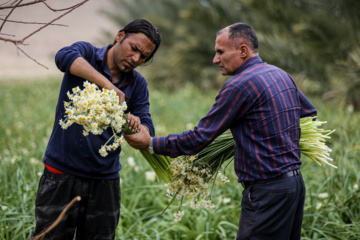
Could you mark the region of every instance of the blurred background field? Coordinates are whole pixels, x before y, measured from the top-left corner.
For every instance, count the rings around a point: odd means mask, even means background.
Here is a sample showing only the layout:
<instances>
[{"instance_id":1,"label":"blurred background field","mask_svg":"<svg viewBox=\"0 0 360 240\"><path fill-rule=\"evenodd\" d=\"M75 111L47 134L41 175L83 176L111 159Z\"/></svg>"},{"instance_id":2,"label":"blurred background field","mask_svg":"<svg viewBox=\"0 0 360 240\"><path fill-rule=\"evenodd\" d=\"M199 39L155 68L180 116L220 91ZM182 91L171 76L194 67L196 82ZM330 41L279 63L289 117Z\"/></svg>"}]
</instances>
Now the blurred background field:
<instances>
[{"instance_id":1,"label":"blurred background field","mask_svg":"<svg viewBox=\"0 0 360 240\"><path fill-rule=\"evenodd\" d=\"M327 129L336 129L328 145L333 149L332 157L338 169L318 165L303 157L302 171L307 188L302 239L360 239L360 192L359 188L360 170L360 113L360 25L360 2L355 0L340 1L310 0L293 1L195 0L147 0L99 1L91 0L58 23L69 24L67 28L53 27L43 30L26 47L30 55L50 68L45 69L23 56L17 56L15 47L8 43L0 43L0 239L25 239L30 237L34 227L34 205L37 186L43 167L41 162L54 122L54 115L62 74L54 67L53 58L56 51L63 46L79 40L89 41L99 46L112 42L114 34L125 24L135 18L146 18L158 26L163 38L162 46L150 65L138 69L149 80L151 111L157 135L164 135L191 129L210 108L218 91L226 78L220 76L218 68L212 64L216 31L234 22L242 21L254 26L260 41L260 55L264 61L282 67L293 76L299 87L311 100L318 110L318 119L329 122L323 126ZM164 184L151 178L150 168L140 154L125 144L121 157L122 200L120 225L117 230L117 239L235 239L239 217L242 186L237 181L231 165L226 170L227 177L231 180L230 184L217 183L213 191L215 209L209 211L201 210L194 211L184 207L185 215L181 222L175 223L172 215L178 202L158 220L158 218L168 201ZM16 15L21 19L42 16L26 8ZM20 29L9 26L9 30L14 29L20 34ZM57 2L50 0L49 4Z\"/></svg>"}]
</instances>

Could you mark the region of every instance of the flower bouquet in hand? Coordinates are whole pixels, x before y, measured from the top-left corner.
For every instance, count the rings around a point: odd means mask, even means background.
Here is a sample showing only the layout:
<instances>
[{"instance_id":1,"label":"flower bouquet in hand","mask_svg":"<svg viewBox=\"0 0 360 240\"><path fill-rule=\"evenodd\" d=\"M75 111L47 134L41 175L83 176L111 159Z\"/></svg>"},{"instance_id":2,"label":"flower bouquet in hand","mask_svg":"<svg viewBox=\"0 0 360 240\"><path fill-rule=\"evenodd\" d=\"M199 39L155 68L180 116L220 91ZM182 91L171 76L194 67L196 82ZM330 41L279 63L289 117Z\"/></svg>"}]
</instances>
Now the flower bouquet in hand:
<instances>
[{"instance_id":1,"label":"flower bouquet in hand","mask_svg":"<svg viewBox=\"0 0 360 240\"><path fill-rule=\"evenodd\" d=\"M131 134L133 133L128 127L125 111L127 108L126 102L120 103L116 91L105 89L100 90L98 86L85 80L84 84L84 88L76 87L72 89L72 93L68 92L67 95L70 101L64 102L65 112L65 120L61 119L59 123L63 129L66 129L75 123L83 126L83 135L86 136L90 134L100 135L108 128L112 128L113 136L98 150L101 156L106 157L109 151L117 149L124 141L123 137L121 133ZM141 150L141 153L153 169L159 178L166 182L172 182L172 176L168 168L171 160L162 156L153 156L146 150ZM109 143L113 140L111 145Z\"/></svg>"}]
</instances>

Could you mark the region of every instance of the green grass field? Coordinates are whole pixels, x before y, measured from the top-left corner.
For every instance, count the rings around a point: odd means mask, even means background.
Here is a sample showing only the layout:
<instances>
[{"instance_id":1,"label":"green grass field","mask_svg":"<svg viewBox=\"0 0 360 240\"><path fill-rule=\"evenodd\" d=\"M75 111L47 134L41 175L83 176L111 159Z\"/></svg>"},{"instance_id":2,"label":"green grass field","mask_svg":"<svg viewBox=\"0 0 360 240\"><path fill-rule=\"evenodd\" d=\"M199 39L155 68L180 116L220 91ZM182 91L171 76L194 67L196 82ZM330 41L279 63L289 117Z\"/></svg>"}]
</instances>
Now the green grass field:
<instances>
[{"instance_id":1,"label":"green grass field","mask_svg":"<svg viewBox=\"0 0 360 240\"><path fill-rule=\"evenodd\" d=\"M0 82L0 235L0 239L28 239L34 229L34 205L38 181L43 170L42 158L53 126L55 110L61 79L46 79L48 80ZM122 206L120 223L117 230L117 239L231 239L235 239L241 207L240 206L242 187L237 181L231 165L226 170L226 174L232 183L226 184L216 183L212 195L216 208L208 211L202 210L192 210L186 206L181 207L186 212L181 222L175 223L172 214L180 203L175 203L160 219L159 216L167 204L166 189L163 183L146 178L146 172L152 170L139 153L125 144L121 157L122 166L121 175ZM332 157L338 169L318 165L303 157L302 171L307 188L307 193L302 233L302 239L360 239L360 191L359 187L360 173L360 114L335 104L325 103L320 100L312 99L313 104L318 108L318 119L329 122L323 126L327 129L336 129L329 144L333 150ZM151 103L151 111L158 136L183 131L193 127L201 117L205 115L213 103L216 92L202 92L189 86L174 93L169 93L150 89Z\"/></svg>"}]
</instances>

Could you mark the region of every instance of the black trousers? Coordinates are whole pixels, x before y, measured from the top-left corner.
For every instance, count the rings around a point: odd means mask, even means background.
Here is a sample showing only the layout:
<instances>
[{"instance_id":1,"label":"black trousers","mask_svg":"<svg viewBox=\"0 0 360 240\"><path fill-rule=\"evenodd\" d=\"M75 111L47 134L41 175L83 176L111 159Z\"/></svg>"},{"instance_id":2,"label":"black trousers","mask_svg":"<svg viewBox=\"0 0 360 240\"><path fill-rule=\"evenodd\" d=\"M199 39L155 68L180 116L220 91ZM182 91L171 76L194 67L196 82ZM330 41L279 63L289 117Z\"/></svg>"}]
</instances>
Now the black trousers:
<instances>
[{"instance_id":1,"label":"black trousers","mask_svg":"<svg viewBox=\"0 0 360 240\"><path fill-rule=\"evenodd\" d=\"M41 177L37 194L35 214L36 218L36 227L33 236L37 235L48 228L57 218L70 201L77 196L81 196L81 201L74 204L62 220L44 239L60 240L72 240L76 234L76 240L89 240L94 239L109 240L115 238L115 232L120 216L120 201L121 197L119 179L108 179L102 180L81 178L67 174L55 174L49 171L45 168L43 176Z\"/></svg>"},{"instance_id":2,"label":"black trousers","mask_svg":"<svg viewBox=\"0 0 360 240\"><path fill-rule=\"evenodd\" d=\"M249 185L243 190L242 207L237 238L237 240L300 240L301 236L301 228L303 216L303 212L305 197L305 185L300 172L290 177L258 184Z\"/></svg>"}]
</instances>

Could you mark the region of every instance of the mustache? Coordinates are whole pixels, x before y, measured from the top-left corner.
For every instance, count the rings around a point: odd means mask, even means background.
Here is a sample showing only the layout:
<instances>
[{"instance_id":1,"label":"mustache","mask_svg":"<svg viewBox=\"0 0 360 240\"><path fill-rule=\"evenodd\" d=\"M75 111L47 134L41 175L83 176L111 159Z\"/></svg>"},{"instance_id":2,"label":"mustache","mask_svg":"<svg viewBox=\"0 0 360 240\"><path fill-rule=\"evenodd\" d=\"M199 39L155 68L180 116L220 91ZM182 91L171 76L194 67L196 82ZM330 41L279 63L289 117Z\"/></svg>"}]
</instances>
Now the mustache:
<instances>
[{"instance_id":1,"label":"mustache","mask_svg":"<svg viewBox=\"0 0 360 240\"><path fill-rule=\"evenodd\" d=\"M131 59L125 59L126 62L132 67L136 66L135 65L135 62Z\"/></svg>"}]
</instances>

